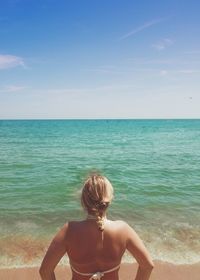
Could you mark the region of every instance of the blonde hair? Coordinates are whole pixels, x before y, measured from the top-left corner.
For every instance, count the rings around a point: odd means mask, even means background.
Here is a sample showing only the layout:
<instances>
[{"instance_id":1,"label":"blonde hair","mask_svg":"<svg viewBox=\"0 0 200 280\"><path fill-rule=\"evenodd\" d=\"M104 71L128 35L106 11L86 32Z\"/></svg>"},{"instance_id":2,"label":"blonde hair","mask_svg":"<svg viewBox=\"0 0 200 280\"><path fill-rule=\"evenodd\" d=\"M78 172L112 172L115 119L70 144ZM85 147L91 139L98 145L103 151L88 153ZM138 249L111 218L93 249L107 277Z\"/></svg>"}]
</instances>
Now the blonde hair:
<instances>
[{"instance_id":1,"label":"blonde hair","mask_svg":"<svg viewBox=\"0 0 200 280\"><path fill-rule=\"evenodd\" d=\"M96 173L94 173L89 176L85 182L82 189L81 200L82 205L84 209L88 212L88 214L93 216L96 217L96 221L99 229L104 231L104 220L103 218L108 207L113 197L113 189L112 185L107 178L103 176Z\"/></svg>"}]
</instances>

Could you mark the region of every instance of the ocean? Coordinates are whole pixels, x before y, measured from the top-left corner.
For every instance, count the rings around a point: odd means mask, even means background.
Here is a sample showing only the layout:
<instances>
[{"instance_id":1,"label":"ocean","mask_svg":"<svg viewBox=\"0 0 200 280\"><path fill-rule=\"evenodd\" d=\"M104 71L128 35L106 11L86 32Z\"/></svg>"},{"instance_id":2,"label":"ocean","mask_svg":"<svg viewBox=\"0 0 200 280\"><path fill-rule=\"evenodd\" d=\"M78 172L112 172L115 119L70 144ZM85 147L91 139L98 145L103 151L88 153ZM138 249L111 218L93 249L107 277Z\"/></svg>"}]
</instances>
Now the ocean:
<instances>
[{"instance_id":1,"label":"ocean","mask_svg":"<svg viewBox=\"0 0 200 280\"><path fill-rule=\"evenodd\" d=\"M33 266L39 264L50 241L61 226L67 221L84 219L84 214L80 204L80 191L82 184L89 173L93 171L97 171L108 177L113 185L115 192L113 201L108 212L108 218L125 220L133 227L145 243L153 258L174 263L195 263L200 261L200 120L0 120L0 267ZM131 257L127 253L122 261L131 261ZM62 261L67 263L67 258Z\"/></svg>"}]
</instances>

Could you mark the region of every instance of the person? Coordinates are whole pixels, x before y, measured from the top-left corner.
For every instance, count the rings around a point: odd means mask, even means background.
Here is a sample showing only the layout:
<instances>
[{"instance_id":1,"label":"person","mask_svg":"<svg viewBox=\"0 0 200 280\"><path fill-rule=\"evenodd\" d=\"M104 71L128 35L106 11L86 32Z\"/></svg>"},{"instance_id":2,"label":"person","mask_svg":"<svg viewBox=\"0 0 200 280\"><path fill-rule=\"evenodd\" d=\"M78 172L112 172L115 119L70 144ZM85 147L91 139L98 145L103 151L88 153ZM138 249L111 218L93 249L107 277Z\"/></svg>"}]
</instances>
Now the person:
<instances>
[{"instance_id":1,"label":"person","mask_svg":"<svg viewBox=\"0 0 200 280\"><path fill-rule=\"evenodd\" d=\"M106 212L113 198L113 187L107 178L98 174L91 174L86 181L82 189L81 199L82 207L86 210L87 216L85 220L79 221L72 221L65 224L53 239L42 262L39 272L42 280L56 280L54 270L63 255L67 253L72 272L72 280L87 280L91 279L112 280L119 280L118 274L122 257L127 249L139 264L135 280L148 280L154 266L151 256L145 247L142 241L134 230L125 221L112 221L107 218Z\"/></svg>"}]
</instances>

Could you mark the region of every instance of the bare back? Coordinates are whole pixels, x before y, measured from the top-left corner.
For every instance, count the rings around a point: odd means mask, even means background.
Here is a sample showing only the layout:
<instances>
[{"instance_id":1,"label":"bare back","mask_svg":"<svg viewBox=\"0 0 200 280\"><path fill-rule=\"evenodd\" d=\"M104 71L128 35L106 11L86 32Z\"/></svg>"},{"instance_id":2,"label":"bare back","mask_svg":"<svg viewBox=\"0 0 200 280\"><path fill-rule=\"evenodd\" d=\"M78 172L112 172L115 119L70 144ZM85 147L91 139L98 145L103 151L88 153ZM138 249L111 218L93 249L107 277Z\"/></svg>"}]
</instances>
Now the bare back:
<instances>
[{"instance_id":1,"label":"bare back","mask_svg":"<svg viewBox=\"0 0 200 280\"><path fill-rule=\"evenodd\" d=\"M142 241L134 230L126 223L122 221L112 221L106 220L103 233L97 227L96 221L88 220L78 222L70 222L65 224L54 237L45 255L40 268L40 274L43 280L55 279L54 269L63 255L67 253L72 267L79 272L86 273L104 272L113 268L119 265L122 257L126 249L130 252L137 261L139 265L135 280L148 280L153 268L153 263L150 255L149 254ZM118 269L108 273L105 273L102 280L118 280ZM82 276L78 273L73 271L72 280L86 280L91 279L91 277Z\"/></svg>"},{"instance_id":2,"label":"bare back","mask_svg":"<svg viewBox=\"0 0 200 280\"><path fill-rule=\"evenodd\" d=\"M106 211L113 198L113 189L112 185L107 178L99 174L91 174L86 180L82 189L81 200L82 205L88 215L86 220L78 222L70 222L65 224L53 239L45 255L40 268L40 274L43 280L56 280L54 270L64 254L68 254L72 270L72 280L86 280L90 279L115 280L119 280L118 272L122 257L126 249L134 256L139 265L135 280L148 280L150 276L153 265L152 259L142 241L134 230L126 223L122 221L111 221L106 219Z\"/></svg>"},{"instance_id":3,"label":"bare back","mask_svg":"<svg viewBox=\"0 0 200 280\"><path fill-rule=\"evenodd\" d=\"M126 238L124 222L118 221L114 221L106 220L105 223L104 231L101 232L98 228L94 220L86 220L79 222L69 222L68 227L66 238L67 238L67 253L69 257L70 262L75 269L81 272L85 273L99 271L103 271L108 270L120 264L123 255L126 249ZM116 270L108 275L105 274L103 279L107 279L114 280L118 279L118 274ZM76 279L86 279L86 278L76 274Z\"/></svg>"}]
</instances>

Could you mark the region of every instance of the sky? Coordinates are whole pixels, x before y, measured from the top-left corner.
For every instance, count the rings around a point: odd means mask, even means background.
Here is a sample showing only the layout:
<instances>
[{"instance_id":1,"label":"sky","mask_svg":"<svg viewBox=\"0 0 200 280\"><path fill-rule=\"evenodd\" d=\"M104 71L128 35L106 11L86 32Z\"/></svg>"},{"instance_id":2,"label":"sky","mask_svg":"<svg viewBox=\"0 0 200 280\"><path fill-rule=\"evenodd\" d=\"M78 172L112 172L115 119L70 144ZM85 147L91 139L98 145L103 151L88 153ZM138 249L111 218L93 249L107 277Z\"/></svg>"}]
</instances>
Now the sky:
<instances>
[{"instance_id":1,"label":"sky","mask_svg":"<svg viewBox=\"0 0 200 280\"><path fill-rule=\"evenodd\" d=\"M168 0L164 1L144 0L56 0L0 0L0 119L59 119L140 118L200 118L200 0Z\"/></svg>"}]
</instances>

